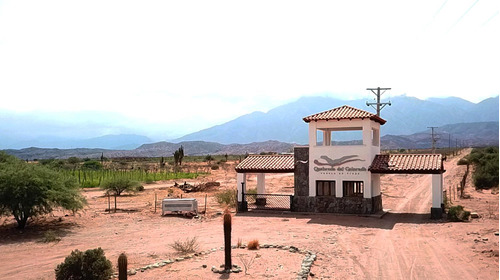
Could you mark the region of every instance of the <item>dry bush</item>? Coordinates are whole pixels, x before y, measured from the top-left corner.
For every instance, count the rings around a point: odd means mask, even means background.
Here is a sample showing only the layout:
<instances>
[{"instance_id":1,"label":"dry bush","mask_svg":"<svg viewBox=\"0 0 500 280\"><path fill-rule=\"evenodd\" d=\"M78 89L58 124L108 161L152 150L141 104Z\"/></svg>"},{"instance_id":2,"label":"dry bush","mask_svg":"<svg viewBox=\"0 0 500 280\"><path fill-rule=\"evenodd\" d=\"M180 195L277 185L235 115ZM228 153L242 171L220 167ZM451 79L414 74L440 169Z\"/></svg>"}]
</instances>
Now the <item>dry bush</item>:
<instances>
[{"instance_id":1,"label":"dry bush","mask_svg":"<svg viewBox=\"0 0 500 280\"><path fill-rule=\"evenodd\" d=\"M199 248L199 243L198 245L197 237L192 237L194 238L187 238L183 241L179 240L177 240L172 244L170 244L170 247L180 253L192 253L196 252Z\"/></svg>"},{"instance_id":2,"label":"dry bush","mask_svg":"<svg viewBox=\"0 0 500 280\"><path fill-rule=\"evenodd\" d=\"M241 248L242 246L242 239L240 238L238 238L237 244L237 248Z\"/></svg>"},{"instance_id":3,"label":"dry bush","mask_svg":"<svg viewBox=\"0 0 500 280\"><path fill-rule=\"evenodd\" d=\"M56 234L53 230L49 230L45 232L44 233L41 242L47 243L52 242L58 242L62 239L60 237L56 235Z\"/></svg>"},{"instance_id":4,"label":"dry bush","mask_svg":"<svg viewBox=\"0 0 500 280\"><path fill-rule=\"evenodd\" d=\"M259 241L256 239L254 240L249 241L247 246L249 250L258 250L259 248Z\"/></svg>"}]
</instances>

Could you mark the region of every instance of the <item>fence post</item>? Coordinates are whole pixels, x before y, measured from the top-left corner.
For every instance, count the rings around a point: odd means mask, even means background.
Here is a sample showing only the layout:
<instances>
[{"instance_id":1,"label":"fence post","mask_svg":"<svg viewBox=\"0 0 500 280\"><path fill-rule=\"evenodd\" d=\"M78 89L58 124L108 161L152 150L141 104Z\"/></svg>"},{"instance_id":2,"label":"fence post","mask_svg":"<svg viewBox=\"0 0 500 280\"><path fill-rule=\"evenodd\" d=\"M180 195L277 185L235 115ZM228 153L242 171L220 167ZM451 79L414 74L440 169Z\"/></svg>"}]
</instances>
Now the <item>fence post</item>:
<instances>
[{"instance_id":1,"label":"fence post","mask_svg":"<svg viewBox=\"0 0 500 280\"><path fill-rule=\"evenodd\" d=\"M206 215L207 209L207 193L205 196L205 206L204 215Z\"/></svg>"},{"instance_id":2,"label":"fence post","mask_svg":"<svg viewBox=\"0 0 500 280\"><path fill-rule=\"evenodd\" d=\"M293 200L294 196L292 195L290 195L290 211L293 212L294 210Z\"/></svg>"},{"instance_id":3,"label":"fence post","mask_svg":"<svg viewBox=\"0 0 500 280\"><path fill-rule=\"evenodd\" d=\"M157 203L157 194L155 191L154 205L154 213L156 213Z\"/></svg>"}]
</instances>

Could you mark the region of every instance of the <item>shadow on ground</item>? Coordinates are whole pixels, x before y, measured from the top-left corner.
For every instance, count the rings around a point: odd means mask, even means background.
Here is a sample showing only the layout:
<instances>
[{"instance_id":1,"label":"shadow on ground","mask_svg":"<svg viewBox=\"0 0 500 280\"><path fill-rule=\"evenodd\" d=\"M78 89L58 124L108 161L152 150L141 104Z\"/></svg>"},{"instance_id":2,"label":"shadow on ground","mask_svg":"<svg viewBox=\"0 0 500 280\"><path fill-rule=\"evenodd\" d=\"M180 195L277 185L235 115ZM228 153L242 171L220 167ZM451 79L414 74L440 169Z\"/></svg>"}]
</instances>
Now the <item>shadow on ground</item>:
<instances>
[{"instance_id":1,"label":"shadow on ground","mask_svg":"<svg viewBox=\"0 0 500 280\"><path fill-rule=\"evenodd\" d=\"M73 229L80 227L76 223L70 222L66 222L62 220L54 220L52 221L40 220L30 222L25 228L21 230L17 228L17 222L8 223L4 223L4 225L0 226L0 245L6 245L15 243L30 242L43 242L44 234L49 231L52 231L57 237L62 238L69 234Z\"/></svg>"},{"instance_id":2,"label":"shadow on ground","mask_svg":"<svg viewBox=\"0 0 500 280\"><path fill-rule=\"evenodd\" d=\"M446 219L434 220L430 219L430 213L388 213L382 216L382 218L357 215L350 215L306 213L280 212L279 211L251 211L243 213L237 213L236 216L247 217L272 217L285 218L306 219L308 224L336 225L346 227L369 228L375 228L392 230L396 224L427 224L446 223Z\"/></svg>"}]
</instances>

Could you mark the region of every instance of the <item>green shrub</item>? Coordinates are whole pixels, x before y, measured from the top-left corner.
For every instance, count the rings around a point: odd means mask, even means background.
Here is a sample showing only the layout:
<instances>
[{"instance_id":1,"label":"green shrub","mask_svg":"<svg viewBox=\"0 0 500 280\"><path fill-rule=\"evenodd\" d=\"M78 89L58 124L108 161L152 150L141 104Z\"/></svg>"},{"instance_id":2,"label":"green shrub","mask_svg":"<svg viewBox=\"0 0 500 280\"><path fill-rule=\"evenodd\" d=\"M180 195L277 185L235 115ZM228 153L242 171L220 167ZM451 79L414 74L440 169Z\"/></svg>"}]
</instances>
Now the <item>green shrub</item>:
<instances>
[{"instance_id":1,"label":"green shrub","mask_svg":"<svg viewBox=\"0 0 500 280\"><path fill-rule=\"evenodd\" d=\"M90 161L85 161L82 166L84 169L95 170L101 170L103 167L101 163L97 161L93 160L88 160Z\"/></svg>"},{"instance_id":2,"label":"green shrub","mask_svg":"<svg viewBox=\"0 0 500 280\"><path fill-rule=\"evenodd\" d=\"M78 250L72 251L70 255L60 264L55 268L56 280L67 280L71 279L92 280L106 280L110 278L113 272L111 263L105 256L103 251L100 247L96 249L91 249L84 252Z\"/></svg>"},{"instance_id":3,"label":"green shrub","mask_svg":"<svg viewBox=\"0 0 500 280\"><path fill-rule=\"evenodd\" d=\"M246 190L246 194L250 194L255 195L257 194L257 189L255 188L251 189Z\"/></svg>"},{"instance_id":4,"label":"green shrub","mask_svg":"<svg viewBox=\"0 0 500 280\"><path fill-rule=\"evenodd\" d=\"M105 190L111 194L121 195L122 192L132 192L136 191L136 187L138 186L138 183L127 178L114 178L116 179L105 180L101 185L101 189Z\"/></svg>"},{"instance_id":5,"label":"green shrub","mask_svg":"<svg viewBox=\"0 0 500 280\"><path fill-rule=\"evenodd\" d=\"M232 189L227 189L229 190L222 191L215 194L216 201L221 205L225 206L234 207L236 206L236 190Z\"/></svg>"},{"instance_id":6,"label":"green shrub","mask_svg":"<svg viewBox=\"0 0 500 280\"><path fill-rule=\"evenodd\" d=\"M450 221L458 222L461 221L468 221L470 216L470 211L465 211L463 207L464 206L458 205L456 206L452 206L449 208L447 216Z\"/></svg>"},{"instance_id":7,"label":"green shrub","mask_svg":"<svg viewBox=\"0 0 500 280\"><path fill-rule=\"evenodd\" d=\"M473 176L474 185L479 189L488 189L498 187L499 183L499 151L498 147L490 147L486 148L478 149L473 149L470 154L465 159L470 163L474 164L475 170Z\"/></svg>"},{"instance_id":8,"label":"green shrub","mask_svg":"<svg viewBox=\"0 0 500 280\"><path fill-rule=\"evenodd\" d=\"M140 185L136 187L136 191L141 192L145 190L144 186Z\"/></svg>"}]
</instances>

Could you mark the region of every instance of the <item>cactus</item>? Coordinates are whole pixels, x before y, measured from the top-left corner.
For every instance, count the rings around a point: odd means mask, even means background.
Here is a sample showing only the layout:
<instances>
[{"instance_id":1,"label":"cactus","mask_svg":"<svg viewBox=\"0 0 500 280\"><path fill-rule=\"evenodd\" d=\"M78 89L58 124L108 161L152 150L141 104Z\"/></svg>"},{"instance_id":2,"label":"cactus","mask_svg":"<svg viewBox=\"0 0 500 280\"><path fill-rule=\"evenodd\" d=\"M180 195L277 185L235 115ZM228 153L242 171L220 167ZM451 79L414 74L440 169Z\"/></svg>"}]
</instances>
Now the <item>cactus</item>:
<instances>
[{"instance_id":1,"label":"cactus","mask_svg":"<svg viewBox=\"0 0 500 280\"><path fill-rule=\"evenodd\" d=\"M225 264L224 266L225 270L229 270L232 268L231 253L231 232L232 220L231 215L228 209L226 209L225 212L223 219L224 223L224 240L225 260Z\"/></svg>"},{"instance_id":2,"label":"cactus","mask_svg":"<svg viewBox=\"0 0 500 280\"><path fill-rule=\"evenodd\" d=\"M123 253L121 253L118 259L118 279L121 280L126 280L127 278L127 256Z\"/></svg>"}]
</instances>

